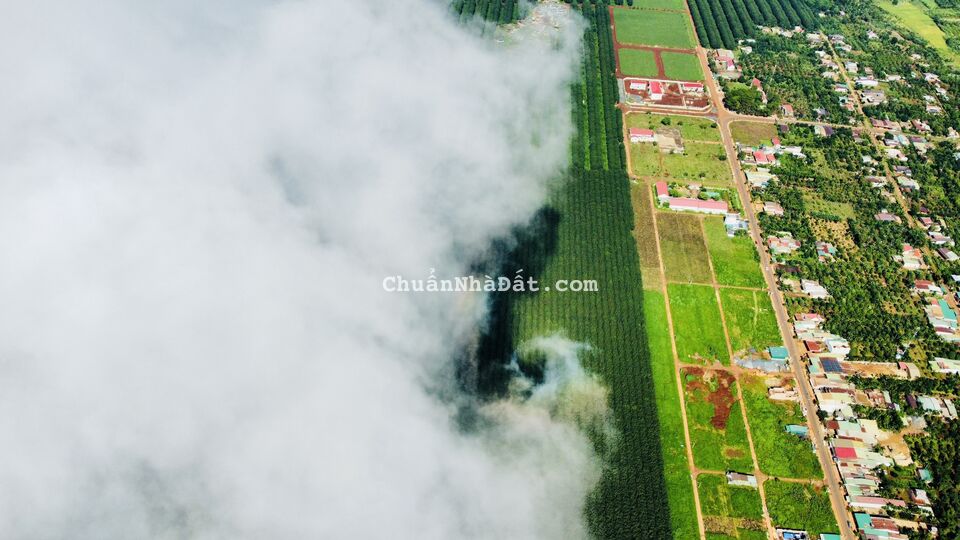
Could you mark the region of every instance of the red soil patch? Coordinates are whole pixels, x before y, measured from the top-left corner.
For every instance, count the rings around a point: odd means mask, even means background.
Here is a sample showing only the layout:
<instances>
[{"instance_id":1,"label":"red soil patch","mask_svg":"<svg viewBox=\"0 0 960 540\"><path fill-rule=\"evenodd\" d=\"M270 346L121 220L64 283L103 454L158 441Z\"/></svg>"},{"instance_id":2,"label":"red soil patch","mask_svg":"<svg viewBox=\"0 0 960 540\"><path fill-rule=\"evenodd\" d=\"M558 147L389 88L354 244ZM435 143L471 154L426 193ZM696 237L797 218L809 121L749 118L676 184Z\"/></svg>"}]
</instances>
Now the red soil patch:
<instances>
[{"instance_id":1,"label":"red soil patch","mask_svg":"<svg viewBox=\"0 0 960 540\"><path fill-rule=\"evenodd\" d=\"M714 406L714 414L711 420L711 425L719 430L725 430L735 399L731 387L735 380L734 376L726 371L714 370L706 370L702 368L686 367L682 369L682 374L697 377L694 381L685 381L686 389L692 394L699 394L697 398L704 399Z\"/></svg>"}]
</instances>

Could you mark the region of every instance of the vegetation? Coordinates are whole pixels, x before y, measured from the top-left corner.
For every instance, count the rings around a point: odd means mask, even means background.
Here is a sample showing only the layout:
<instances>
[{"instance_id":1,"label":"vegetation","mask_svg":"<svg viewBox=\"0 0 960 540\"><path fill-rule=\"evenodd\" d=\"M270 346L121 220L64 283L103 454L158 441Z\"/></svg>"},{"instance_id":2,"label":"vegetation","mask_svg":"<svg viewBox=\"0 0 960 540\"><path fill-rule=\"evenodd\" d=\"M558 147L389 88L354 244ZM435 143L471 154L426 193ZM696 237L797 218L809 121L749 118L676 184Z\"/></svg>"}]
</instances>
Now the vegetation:
<instances>
[{"instance_id":1,"label":"vegetation","mask_svg":"<svg viewBox=\"0 0 960 540\"><path fill-rule=\"evenodd\" d=\"M694 36L687 17L686 13L679 12L613 8L616 36L619 43L629 44L692 49L695 45Z\"/></svg>"},{"instance_id":2,"label":"vegetation","mask_svg":"<svg viewBox=\"0 0 960 540\"><path fill-rule=\"evenodd\" d=\"M521 16L519 7L521 3L516 0L453 0L451 3L451 9L454 14L459 16L462 22L474 17L478 17L488 21L494 21L502 24L511 22L518 19Z\"/></svg>"},{"instance_id":3,"label":"vegetation","mask_svg":"<svg viewBox=\"0 0 960 540\"><path fill-rule=\"evenodd\" d=\"M665 70L666 78L675 80L698 81L703 81L704 77L699 58L694 54L672 52L668 51L663 51L661 55Z\"/></svg>"},{"instance_id":4,"label":"vegetation","mask_svg":"<svg viewBox=\"0 0 960 540\"><path fill-rule=\"evenodd\" d=\"M725 476L710 474L701 474L697 480L702 510L705 515L757 519L762 519L762 504L758 490L754 488L735 486L730 486Z\"/></svg>"},{"instance_id":5,"label":"vegetation","mask_svg":"<svg viewBox=\"0 0 960 540\"><path fill-rule=\"evenodd\" d=\"M659 69L655 60L654 52L650 50L646 50L622 48L618 51L621 71L625 76L650 77L659 77Z\"/></svg>"},{"instance_id":6,"label":"vegetation","mask_svg":"<svg viewBox=\"0 0 960 540\"><path fill-rule=\"evenodd\" d=\"M759 351L771 346L782 345L782 340L770 299L769 295L764 291L722 288L720 292L722 308L732 348L735 354L741 352L752 349Z\"/></svg>"},{"instance_id":7,"label":"vegetation","mask_svg":"<svg viewBox=\"0 0 960 540\"><path fill-rule=\"evenodd\" d=\"M788 528L806 530L814 539L825 533L836 533L838 529L829 499L829 495L821 486L813 486L804 483L788 482L774 479L765 482L764 486L768 510L774 526Z\"/></svg>"},{"instance_id":8,"label":"vegetation","mask_svg":"<svg viewBox=\"0 0 960 540\"><path fill-rule=\"evenodd\" d=\"M661 254L667 279L673 281L695 283L711 283L711 276L702 234L700 221L697 216L672 212L659 212L656 217L660 239Z\"/></svg>"},{"instance_id":9,"label":"vegetation","mask_svg":"<svg viewBox=\"0 0 960 540\"><path fill-rule=\"evenodd\" d=\"M684 154L663 154L662 159L666 174L675 179L709 183L713 185L730 185L731 170L722 146L715 143L684 142Z\"/></svg>"},{"instance_id":10,"label":"vegetation","mask_svg":"<svg viewBox=\"0 0 960 540\"><path fill-rule=\"evenodd\" d=\"M791 402L774 402L767 398L767 387L762 378L753 376L741 379L744 401L761 471L771 476L785 478L822 478L823 474L817 457L813 451L811 441L786 432L785 427L790 424L806 426L806 420L798 404Z\"/></svg>"},{"instance_id":11,"label":"vegetation","mask_svg":"<svg viewBox=\"0 0 960 540\"><path fill-rule=\"evenodd\" d=\"M726 231L721 217L709 217L704 219L704 227L707 243L717 282L722 285L740 286L744 287L765 288L765 282L759 267L759 256L750 237L743 234L737 235L731 238L727 236Z\"/></svg>"},{"instance_id":12,"label":"vegetation","mask_svg":"<svg viewBox=\"0 0 960 540\"><path fill-rule=\"evenodd\" d=\"M707 118L652 114L648 113L629 113L626 117L626 126L632 128L656 129L666 126L678 128L684 141L711 142L721 142L720 133L715 122Z\"/></svg>"},{"instance_id":13,"label":"vegetation","mask_svg":"<svg viewBox=\"0 0 960 540\"><path fill-rule=\"evenodd\" d=\"M738 121L730 123L730 127L731 135L735 142L750 146L756 146L762 144L769 144L777 133L775 124L755 122Z\"/></svg>"},{"instance_id":14,"label":"vegetation","mask_svg":"<svg viewBox=\"0 0 960 540\"><path fill-rule=\"evenodd\" d=\"M729 358L714 289L708 286L699 285L669 284L668 290L678 353L681 362L709 364L716 362L729 365Z\"/></svg>"},{"instance_id":15,"label":"vegetation","mask_svg":"<svg viewBox=\"0 0 960 540\"><path fill-rule=\"evenodd\" d=\"M729 470L744 471L752 470L753 466L748 444L745 426L736 394L736 382L734 376L724 371L707 370L700 368L687 367L682 369L688 424L695 464L700 468L715 471L725 471Z\"/></svg>"},{"instance_id":16,"label":"vegetation","mask_svg":"<svg viewBox=\"0 0 960 540\"><path fill-rule=\"evenodd\" d=\"M762 25L789 28L800 25L808 29L814 29L818 23L806 0L690 0L689 4L698 36L704 45L713 48L735 48L739 38L753 37L756 33L756 27Z\"/></svg>"},{"instance_id":17,"label":"vegetation","mask_svg":"<svg viewBox=\"0 0 960 540\"><path fill-rule=\"evenodd\" d=\"M913 458L932 471L933 481L928 490L932 500L935 517L934 523L940 528L940 538L957 538L960 534L960 422L955 420L951 422L932 421L926 437L908 436L907 439Z\"/></svg>"}]
</instances>

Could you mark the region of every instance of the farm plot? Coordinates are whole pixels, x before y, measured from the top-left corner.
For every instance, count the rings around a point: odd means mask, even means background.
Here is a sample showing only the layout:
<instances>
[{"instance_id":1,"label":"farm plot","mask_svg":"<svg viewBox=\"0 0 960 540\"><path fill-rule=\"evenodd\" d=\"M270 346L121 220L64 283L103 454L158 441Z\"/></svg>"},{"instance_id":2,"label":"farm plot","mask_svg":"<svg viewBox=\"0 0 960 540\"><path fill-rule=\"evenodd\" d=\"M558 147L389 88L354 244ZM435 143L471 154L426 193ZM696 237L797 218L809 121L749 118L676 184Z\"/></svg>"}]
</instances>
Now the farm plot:
<instances>
[{"instance_id":1,"label":"farm plot","mask_svg":"<svg viewBox=\"0 0 960 540\"><path fill-rule=\"evenodd\" d=\"M706 118L690 117L671 115L661 115L646 113L628 113L625 118L626 125L630 128L655 129L665 126L678 128L684 141L713 142L721 142L721 137L717 124L712 120Z\"/></svg>"},{"instance_id":2,"label":"farm plot","mask_svg":"<svg viewBox=\"0 0 960 540\"><path fill-rule=\"evenodd\" d=\"M662 282L659 264L654 216L654 212L651 206L650 200L652 196L649 185L641 182L631 184L631 194L634 211L634 224L633 234L636 240L644 289L657 291L661 290Z\"/></svg>"},{"instance_id":3,"label":"farm plot","mask_svg":"<svg viewBox=\"0 0 960 540\"><path fill-rule=\"evenodd\" d=\"M653 50L645 50L621 48L618 52L621 73L626 76L657 78L661 76Z\"/></svg>"},{"instance_id":4,"label":"farm plot","mask_svg":"<svg viewBox=\"0 0 960 540\"><path fill-rule=\"evenodd\" d=\"M754 488L729 485L725 476L712 474L701 474L698 478L698 488L702 510L705 515L725 517L735 517L762 520L762 505L759 491Z\"/></svg>"},{"instance_id":5,"label":"farm plot","mask_svg":"<svg viewBox=\"0 0 960 540\"><path fill-rule=\"evenodd\" d=\"M694 54L665 51L661 53L661 58L664 66L666 78L674 80L697 81L703 81L704 77L699 58Z\"/></svg>"},{"instance_id":6,"label":"farm plot","mask_svg":"<svg viewBox=\"0 0 960 540\"><path fill-rule=\"evenodd\" d=\"M768 480L764 484L767 506L772 521L775 527L805 530L814 538L818 538L821 533L836 533L838 529L831 506L828 493L821 487L802 483Z\"/></svg>"},{"instance_id":7,"label":"farm plot","mask_svg":"<svg viewBox=\"0 0 960 540\"><path fill-rule=\"evenodd\" d=\"M676 375L666 312L664 296L660 293L648 290L644 294L644 313L657 406L663 462L663 472L666 483L672 529L676 538L696 538L699 529L695 509L695 503L687 458L680 402L676 382Z\"/></svg>"},{"instance_id":8,"label":"farm plot","mask_svg":"<svg viewBox=\"0 0 960 540\"><path fill-rule=\"evenodd\" d=\"M661 154L657 148L652 144L642 144L630 143L630 161L631 171L633 175L638 177L659 176L662 174L661 160Z\"/></svg>"},{"instance_id":9,"label":"farm plot","mask_svg":"<svg viewBox=\"0 0 960 540\"><path fill-rule=\"evenodd\" d=\"M757 146L761 144L770 144L772 139L777 133L776 125L767 123L738 121L730 123L730 127L731 135L735 142L750 146Z\"/></svg>"},{"instance_id":10,"label":"farm plot","mask_svg":"<svg viewBox=\"0 0 960 540\"><path fill-rule=\"evenodd\" d=\"M761 377L747 376L741 379L744 401L756 448L759 467L765 473L775 477L788 478L823 478L823 473L809 440L801 438L786 431L786 425L806 426L806 421L799 405L793 402L772 401L767 398L767 385Z\"/></svg>"},{"instance_id":11,"label":"farm plot","mask_svg":"<svg viewBox=\"0 0 960 540\"><path fill-rule=\"evenodd\" d=\"M680 370L684 385L688 423L695 463L700 468L716 471L751 471L753 466L739 402L736 396L736 381L734 376L724 371L717 371L694 367L686 367Z\"/></svg>"},{"instance_id":12,"label":"farm plot","mask_svg":"<svg viewBox=\"0 0 960 540\"><path fill-rule=\"evenodd\" d=\"M678 355L681 362L707 364L718 362L725 365L730 364L718 305L713 287L700 285L669 284L668 289Z\"/></svg>"},{"instance_id":13,"label":"farm plot","mask_svg":"<svg viewBox=\"0 0 960 540\"><path fill-rule=\"evenodd\" d=\"M658 212L656 216L660 239L662 256L667 280L691 283L708 283L712 281L709 267L709 263L699 220L696 216L671 212Z\"/></svg>"},{"instance_id":14,"label":"farm plot","mask_svg":"<svg viewBox=\"0 0 960 540\"><path fill-rule=\"evenodd\" d=\"M667 175L673 178L707 183L713 185L730 186L732 173L722 145L718 144L691 142L684 142L684 154L664 154L663 163Z\"/></svg>"},{"instance_id":15,"label":"farm plot","mask_svg":"<svg viewBox=\"0 0 960 540\"><path fill-rule=\"evenodd\" d=\"M766 292L753 290L722 288L720 292L722 306L732 349L735 354L752 348L758 350L782 344L781 336L769 296Z\"/></svg>"},{"instance_id":16,"label":"farm plot","mask_svg":"<svg viewBox=\"0 0 960 540\"><path fill-rule=\"evenodd\" d=\"M765 282L759 267L759 258L751 238L744 235L731 238L727 236L722 217L707 217L704 221L705 235L717 282L722 285L738 286L760 288L765 287Z\"/></svg>"},{"instance_id":17,"label":"farm plot","mask_svg":"<svg viewBox=\"0 0 960 540\"><path fill-rule=\"evenodd\" d=\"M619 43L628 44L690 49L695 46L694 36L687 14L682 12L657 11L623 8L613 8L616 38Z\"/></svg>"},{"instance_id":18,"label":"farm plot","mask_svg":"<svg viewBox=\"0 0 960 540\"><path fill-rule=\"evenodd\" d=\"M642 9L656 9L681 11L685 9L685 3L681 0L634 0L633 8Z\"/></svg>"}]
</instances>

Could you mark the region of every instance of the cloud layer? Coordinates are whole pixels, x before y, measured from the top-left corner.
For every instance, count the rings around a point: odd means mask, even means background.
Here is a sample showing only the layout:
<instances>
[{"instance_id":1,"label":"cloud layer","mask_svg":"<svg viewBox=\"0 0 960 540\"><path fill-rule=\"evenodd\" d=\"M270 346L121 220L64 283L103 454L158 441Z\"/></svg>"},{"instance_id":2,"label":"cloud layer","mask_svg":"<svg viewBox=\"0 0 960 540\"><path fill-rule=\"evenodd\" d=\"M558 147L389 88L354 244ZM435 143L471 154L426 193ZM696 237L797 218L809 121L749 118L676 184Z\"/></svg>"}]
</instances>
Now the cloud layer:
<instances>
[{"instance_id":1,"label":"cloud layer","mask_svg":"<svg viewBox=\"0 0 960 540\"><path fill-rule=\"evenodd\" d=\"M482 297L386 294L379 288L384 275L463 274L495 238L527 219L543 200L547 182L565 165L570 132L568 83L575 75L579 30L572 20L546 40L525 34L514 46L500 46L448 21L441 2L402 0L355 2L103 2L94 7L74 2L42 0L9 8L0 27L0 193L0 538L567 538L583 536L582 501L596 479L597 465L586 438L543 406L492 406L483 410L486 428L465 434L457 428L453 362L485 317Z\"/></svg>"}]
</instances>

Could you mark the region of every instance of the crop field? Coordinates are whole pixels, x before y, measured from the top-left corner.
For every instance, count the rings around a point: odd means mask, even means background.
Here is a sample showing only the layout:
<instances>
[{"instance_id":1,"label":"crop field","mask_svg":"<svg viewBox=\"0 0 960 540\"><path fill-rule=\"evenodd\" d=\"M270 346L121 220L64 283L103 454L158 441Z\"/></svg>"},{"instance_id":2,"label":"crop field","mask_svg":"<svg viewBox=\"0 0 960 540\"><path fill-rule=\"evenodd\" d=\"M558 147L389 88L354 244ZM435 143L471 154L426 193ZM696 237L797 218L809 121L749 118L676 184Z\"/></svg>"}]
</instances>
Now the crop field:
<instances>
[{"instance_id":1,"label":"crop field","mask_svg":"<svg viewBox=\"0 0 960 540\"><path fill-rule=\"evenodd\" d=\"M520 17L519 4L518 0L453 0L451 3L451 9L456 16L457 14L462 22L476 16L489 21L493 21L502 24L512 22Z\"/></svg>"},{"instance_id":2,"label":"crop field","mask_svg":"<svg viewBox=\"0 0 960 540\"><path fill-rule=\"evenodd\" d=\"M782 345L782 340L770 299L766 291L760 291L743 289L721 288L720 293L724 316L732 348L735 354L752 348L760 350L770 346Z\"/></svg>"},{"instance_id":3,"label":"crop field","mask_svg":"<svg viewBox=\"0 0 960 540\"><path fill-rule=\"evenodd\" d=\"M712 474L701 474L698 478L698 487L702 510L705 515L754 519L762 519L762 505L759 491L754 488L729 485L725 476Z\"/></svg>"},{"instance_id":4,"label":"crop field","mask_svg":"<svg viewBox=\"0 0 960 540\"><path fill-rule=\"evenodd\" d=\"M772 138L776 136L776 126L773 124L754 122L737 121L730 123L730 127L731 135L735 142L751 146L756 146L762 143L770 144Z\"/></svg>"},{"instance_id":5,"label":"crop field","mask_svg":"<svg viewBox=\"0 0 960 540\"><path fill-rule=\"evenodd\" d=\"M675 179L695 181L721 186L731 186L731 169L724 152L723 146L719 144L692 142L684 142L684 154L663 154L663 166L669 176Z\"/></svg>"},{"instance_id":6,"label":"crop field","mask_svg":"<svg viewBox=\"0 0 960 540\"><path fill-rule=\"evenodd\" d=\"M753 376L741 379L744 402L753 437L760 469L768 475L783 478L806 478L815 479L824 477L816 455L812 452L811 442L786 432L785 427L790 424L806 426L806 420L798 403L773 401L767 399L767 386L762 378Z\"/></svg>"},{"instance_id":7,"label":"crop field","mask_svg":"<svg viewBox=\"0 0 960 540\"><path fill-rule=\"evenodd\" d=\"M704 76L699 59L695 54L680 53L667 51L661 53L662 61L664 65L665 73L668 79L692 81L704 81Z\"/></svg>"},{"instance_id":8,"label":"crop field","mask_svg":"<svg viewBox=\"0 0 960 540\"><path fill-rule=\"evenodd\" d=\"M632 183L631 188L631 193L634 211L635 224L633 233L636 240L644 289L657 291L661 290L662 282L657 252L655 227L653 210L649 203L652 196L650 186L645 183Z\"/></svg>"},{"instance_id":9,"label":"crop field","mask_svg":"<svg viewBox=\"0 0 960 540\"><path fill-rule=\"evenodd\" d=\"M613 8L616 36L618 43L690 49L695 46L694 36L686 13L679 12L659 11L623 8Z\"/></svg>"},{"instance_id":10,"label":"crop field","mask_svg":"<svg viewBox=\"0 0 960 540\"><path fill-rule=\"evenodd\" d=\"M689 5L699 39L704 47L734 49L739 38L750 37L755 34L757 25L778 26L789 28L800 25L808 29L816 28L817 22L812 10L804 0L690 0Z\"/></svg>"},{"instance_id":11,"label":"crop field","mask_svg":"<svg viewBox=\"0 0 960 540\"><path fill-rule=\"evenodd\" d=\"M736 384L734 376L724 371L716 371L693 367L685 367L682 371L689 428L694 459L698 467L715 471L749 471L753 469L744 423L736 393Z\"/></svg>"},{"instance_id":12,"label":"crop field","mask_svg":"<svg viewBox=\"0 0 960 540\"><path fill-rule=\"evenodd\" d=\"M714 289L710 286L677 284L669 284L668 290L679 358L681 362L707 364L718 362L725 365L729 365L729 358Z\"/></svg>"},{"instance_id":13,"label":"crop field","mask_svg":"<svg viewBox=\"0 0 960 540\"><path fill-rule=\"evenodd\" d=\"M670 10L683 11L685 7L683 0L634 0L633 8L648 9L655 9Z\"/></svg>"},{"instance_id":14,"label":"crop field","mask_svg":"<svg viewBox=\"0 0 960 540\"><path fill-rule=\"evenodd\" d=\"M631 113L626 116L626 125L631 128L656 129L667 125L679 129L684 141L715 142L721 142L720 133L716 123L710 119L694 117L688 117L673 115L661 115L646 113Z\"/></svg>"},{"instance_id":15,"label":"crop field","mask_svg":"<svg viewBox=\"0 0 960 540\"><path fill-rule=\"evenodd\" d=\"M644 294L644 310L646 331L649 345L663 453L663 463L672 528L675 538L695 538L699 531L695 510L695 503L687 458L680 401L678 393L664 297L662 293L647 290Z\"/></svg>"},{"instance_id":16,"label":"crop field","mask_svg":"<svg viewBox=\"0 0 960 540\"><path fill-rule=\"evenodd\" d=\"M615 65L608 11L588 3L577 7L589 24L584 36L582 79L574 86L571 98L578 127L573 143L573 160L567 180L562 182L529 228L518 234L518 247L507 256L510 274L520 267L544 283L583 275L599 281L599 292L588 294L566 294L544 291L528 294L500 294L492 299L491 325L477 355L484 360L479 369L479 386L491 394L502 390L509 360L517 345L536 337L558 333L577 341L591 344L594 352L583 357L584 365L607 385L614 424L620 436L614 448L594 436L594 443L605 465L600 481L586 503L585 514L592 536L600 539L632 537L669 538L671 533L670 509L661 448L657 399L644 322L644 300L636 241L632 233L634 221L629 182L624 163L621 116L616 108L619 93L613 76Z\"/></svg>"},{"instance_id":17,"label":"crop field","mask_svg":"<svg viewBox=\"0 0 960 540\"><path fill-rule=\"evenodd\" d=\"M759 258L753 243L749 236L738 235L731 238L727 236L726 231L721 217L708 217L703 220L707 243L717 282L722 285L762 288L766 286L763 276L759 268Z\"/></svg>"},{"instance_id":18,"label":"crop field","mask_svg":"<svg viewBox=\"0 0 960 540\"><path fill-rule=\"evenodd\" d=\"M634 176L642 177L647 176L660 176L662 172L661 163L661 154L654 144L646 144L638 143L636 144L630 144L630 157L631 171Z\"/></svg>"},{"instance_id":19,"label":"crop field","mask_svg":"<svg viewBox=\"0 0 960 540\"><path fill-rule=\"evenodd\" d=\"M822 533L836 533L838 529L827 492L822 488L802 483L786 482L778 480L768 480L764 484L768 510L774 526L805 530L815 539Z\"/></svg>"},{"instance_id":20,"label":"crop field","mask_svg":"<svg viewBox=\"0 0 960 540\"><path fill-rule=\"evenodd\" d=\"M618 52L619 56L621 72L626 76L649 77L654 78L659 77L659 70L652 50L645 50L621 48Z\"/></svg>"},{"instance_id":21,"label":"crop field","mask_svg":"<svg viewBox=\"0 0 960 540\"><path fill-rule=\"evenodd\" d=\"M893 2L889 0L876 0L877 5L892 15L904 26L924 39L946 59L956 63L960 60L960 55L946 44L946 35L929 15L922 5L908 0L902 0L898 2Z\"/></svg>"},{"instance_id":22,"label":"crop field","mask_svg":"<svg viewBox=\"0 0 960 540\"><path fill-rule=\"evenodd\" d=\"M706 249L702 234L700 221L697 216L672 212L658 212L656 217L658 226L663 262L667 280L692 283L711 283L711 277Z\"/></svg>"}]
</instances>

